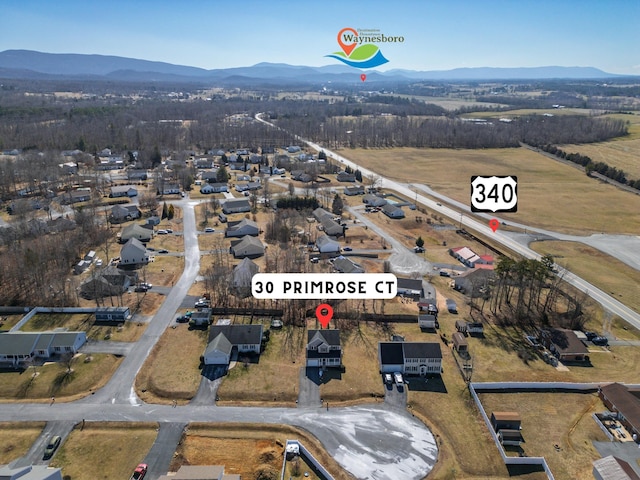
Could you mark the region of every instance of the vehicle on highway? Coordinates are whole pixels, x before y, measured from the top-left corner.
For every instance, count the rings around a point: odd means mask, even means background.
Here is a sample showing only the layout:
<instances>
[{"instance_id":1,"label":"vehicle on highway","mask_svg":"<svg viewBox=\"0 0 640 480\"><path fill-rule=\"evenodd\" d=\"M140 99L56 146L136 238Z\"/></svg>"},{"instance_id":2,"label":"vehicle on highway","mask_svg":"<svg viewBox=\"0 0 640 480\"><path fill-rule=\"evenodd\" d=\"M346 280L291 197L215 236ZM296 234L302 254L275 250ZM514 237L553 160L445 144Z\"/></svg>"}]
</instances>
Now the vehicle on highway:
<instances>
[{"instance_id":1,"label":"vehicle on highway","mask_svg":"<svg viewBox=\"0 0 640 480\"><path fill-rule=\"evenodd\" d=\"M385 373L384 376L384 383L388 385L390 385L393 383L393 379L391 374L389 373Z\"/></svg>"},{"instance_id":2,"label":"vehicle on highway","mask_svg":"<svg viewBox=\"0 0 640 480\"><path fill-rule=\"evenodd\" d=\"M137 466L129 480L142 480L145 476L147 472L148 468L147 464L142 463Z\"/></svg>"},{"instance_id":3,"label":"vehicle on highway","mask_svg":"<svg viewBox=\"0 0 640 480\"><path fill-rule=\"evenodd\" d=\"M438 206L442 206L442 204L438 202L435 204Z\"/></svg>"},{"instance_id":4,"label":"vehicle on highway","mask_svg":"<svg viewBox=\"0 0 640 480\"><path fill-rule=\"evenodd\" d=\"M44 453L44 457L43 457L45 460L51 458L53 454L59 446L61 442L61 437L56 435L56 436L51 437L45 449Z\"/></svg>"},{"instance_id":5,"label":"vehicle on highway","mask_svg":"<svg viewBox=\"0 0 640 480\"><path fill-rule=\"evenodd\" d=\"M394 376L394 380L397 386L399 387L403 385L404 383L402 375L400 372L396 372L392 375Z\"/></svg>"},{"instance_id":6,"label":"vehicle on highway","mask_svg":"<svg viewBox=\"0 0 640 480\"><path fill-rule=\"evenodd\" d=\"M204 233L211 233L215 231L214 228L210 227L206 227L204 231L206 232Z\"/></svg>"}]
</instances>

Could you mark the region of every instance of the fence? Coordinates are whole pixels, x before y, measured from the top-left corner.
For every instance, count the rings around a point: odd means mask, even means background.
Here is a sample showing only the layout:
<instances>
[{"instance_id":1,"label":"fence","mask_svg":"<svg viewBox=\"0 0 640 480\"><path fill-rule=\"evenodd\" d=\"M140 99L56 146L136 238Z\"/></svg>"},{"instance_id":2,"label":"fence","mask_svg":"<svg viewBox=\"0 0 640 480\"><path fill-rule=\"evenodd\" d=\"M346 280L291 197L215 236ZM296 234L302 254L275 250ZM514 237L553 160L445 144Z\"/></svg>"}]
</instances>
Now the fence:
<instances>
[{"instance_id":1,"label":"fence","mask_svg":"<svg viewBox=\"0 0 640 480\"><path fill-rule=\"evenodd\" d=\"M286 458L286 447L290 445L297 445L299 449L300 455L305 461L313 466L317 475L325 480L335 480L328 472L299 441L295 440L287 440L285 447L285 453L282 470L281 479L285 480L285 471L287 459Z\"/></svg>"},{"instance_id":2,"label":"fence","mask_svg":"<svg viewBox=\"0 0 640 480\"><path fill-rule=\"evenodd\" d=\"M17 331L35 315L39 313L73 313L71 314L80 313L96 313L96 307L35 307L24 316L15 326L11 328L11 331Z\"/></svg>"},{"instance_id":3,"label":"fence","mask_svg":"<svg viewBox=\"0 0 640 480\"><path fill-rule=\"evenodd\" d=\"M487 414L481 404L477 392L502 392L543 391L576 391L580 392L595 391L599 389L602 385L597 383L579 383L557 382L486 382L482 383L469 383L469 389L505 464L508 465L528 465L541 466L544 470L550 480L554 480L554 477L544 457L511 457L507 455L503 448Z\"/></svg>"}]
</instances>

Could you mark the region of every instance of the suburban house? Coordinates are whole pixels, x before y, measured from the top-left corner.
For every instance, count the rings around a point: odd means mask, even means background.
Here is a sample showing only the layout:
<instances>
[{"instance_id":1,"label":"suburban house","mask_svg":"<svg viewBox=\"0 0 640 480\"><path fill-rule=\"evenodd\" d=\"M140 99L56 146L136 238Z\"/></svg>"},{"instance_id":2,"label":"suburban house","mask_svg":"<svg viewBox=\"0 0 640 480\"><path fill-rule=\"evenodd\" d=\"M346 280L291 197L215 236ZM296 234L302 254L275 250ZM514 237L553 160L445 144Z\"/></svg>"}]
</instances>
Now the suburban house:
<instances>
[{"instance_id":1,"label":"suburban house","mask_svg":"<svg viewBox=\"0 0 640 480\"><path fill-rule=\"evenodd\" d=\"M405 217L404 211L398 206L387 203L380 210L388 217L394 219L400 219Z\"/></svg>"},{"instance_id":2,"label":"suburban house","mask_svg":"<svg viewBox=\"0 0 640 480\"><path fill-rule=\"evenodd\" d=\"M629 463L613 455L610 455L594 461L592 473L595 480L640 480L640 476L635 472Z\"/></svg>"},{"instance_id":3,"label":"suburban house","mask_svg":"<svg viewBox=\"0 0 640 480\"><path fill-rule=\"evenodd\" d=\"M222 211L226 214L243 213L251 211L251 207L249 201L246 199L230 199L225 201L222 207Z\"/></svg>"},{"instance_id":4,"label":"suburban house","mask_svg":"<svg viewBox=\"0 0 640 480\"><path fill-rule=\"evenodd\" d=\"M364 204L373 207L381 207L387 204L387 200L377 195L372 194L368 193L370 194L365 194L362 199Z\"/></svg>"},{"instance_id":5,"label":"suburban house","mask_svg":"<svg viewBox=\"0 0 640 480\"><path fill-rule=\"evenodd\" d=\"M256 258L264 255L265 251L265 248L261 241L256 237L246 235L237 241L232 241L230 251L234 256L236 258Z\"/></svg>"},{"instance_id":6,"label":"suburban house","mask_svg":"<svg viewBox=\"0 0 640 480\"><path fill-rule=\"evenodd\" d=\"M161 193L163 195L181 194L180 193L180 187L178 184L174 183L168 183L163 186Z\"/></svg>"},{"instance_id":7,"label":"suburban house","mask_svg":"<svg viewBox=\"0 0 640 480\"><path fill-rule=\"evenodd\" d=\"M251 295L252 279L255 274L259 273L259 266L247 257L246 257L236 266L235 266L232 272L232 278L231 283L234 293L238 296L244 298Z\"/></svg>"},{"instance_id":8,"label":"suburban house","mask_svg":"<svg viewBox=\"0 0 640 480\"><path fill-rule=\"evenodd\" d=\"M228 474L224 473L224 466L214 465L207 466L203 465L181 465L177 472L158 477L158 480L241 480L241 476L238 474Z\"/></svg>"},{"instance_id":9,"label":"suburban house","mask_svg":"<svg viewBox=\"0 0 640 480\"><path fill-rule=\"evenodd\" d=\"M204 182L213 184L217 183L217 179L218 169L213 169L213 170L201 172L200 174L200 178L201 182L200 183Z\"/></svg>"},{"instance_id":10,"label":"suburban house","mask_svg":"<svg viewBox=\"0 0 640 480\"><path fill-rule=\"evenodd\" d=\"M348 186L344 188L343 193L348 196L363 195L365 194L364 186L360 185L356 185L358 186Z\"/></svg>"},{"instance_id":11,"label":"suburban house","mask_svg":"<svg viewBox=\"0 0 640 480\"><path fill-rule=\"evenodd\" d=\"M146 170L138 170L134 169L132 170L128 170L127 173L127 179L130 181L146 181L148 178L148 174Z\"/></svg>"},{"instance_id":12,"label":"suburban house","mask_svg":"<svg viewBox=\"0 0 640 480\"><path fill-rule=\"evenodd\" d=\"M145 225L149 226L150 224L151 228L158 225L161 223L161 218L158 216L154 215L152 216L147 218L145 224ZM144 228L148 228L150 227L146 227Z\"/></svg>"},{"instance_id":13,"label":"suburban house","mask_svg":"<svg viewBox=\"0 0 640 480\"><path fill-rule=\"evenodd\" d=\"M481 268L474 268L454 277L454 287L455 289L473 297L478 297L484 295L488 292L488 287L493 280L495 276L493 269Z\"/></svg>"},{"instance_id":14,"label":"suburban house","mask_svg":"<svg viewBox=\"0 0 640 480\"><path fill-rule=\"evenodd\" d=\"M494 258L490 255L479 255L469 248L470 247L458 247L449 249L449 254L466 266L470 268L474 268L479 265L492 266L494 263Z\"/></svg>"},{"instance_id":15,"label":"suburban house","mask_svg":"<svg viewBox=\"0 0 640 480\"><path fill-rule=\"evenodd\" d=\"M577 336L572 330L562 329L550 329L541 331L541 342L547 348L562 362L589 362L588 350L586 346Z\"/></svg>"},{"instance_id":16,"label":"suburban house","mask_svg":"<svg viewBox=\"0 0 640 480\"><path fill-rule=\"evenodd\" d=\"M339 256L333 260L333 268L337 271L341 273L363 273L365 272L364 268L360 265L343 256Z\"/></svg>"},{"instance_id":17,"label":"suburban house","mask_svg":"<svg viewBox=\"0 0 640 480\"><path fill-rule=\"evenodd\" d=\"M259 236L260 230L256 222L246 218L239 221L233 222L229 222L226 230L225 231L225 237L242 237L246 235L255 236Z\"/></svg>"},{"instance_id":18,"label":"suburban house","mask_svg":"<svg viewBox=\"0 0 640 480\"><path fill-rule=\"evenodd\" d=\"M145 243L151 240L153 234L152 225L147 224L147 225L132 224L125 227L122 231L119 238L120 243L125 243L131 239L135 239L141 242Z\"/></svg>"},{"instance_id":19,"label":"suburban house","mask_svg":"<svg viewBox=\"0 0 640 480\"><path fill-rule=\"evenodd\" d=\"M300 181L300 182L304 183L308 183L312 181L313 180L313 176L309 174L302 170L293 170L295 171L291 171L291 176L292 180Z\"/></svg>"},{"instance_id":20,"label":"suburban house","mask_svg":"<svg viewBox=\"0 0 640 480\"><path fill-rule=\"evenodd\" d=\"M70 353L75 354L86 341L86 332L25 332L17 331L0 334L0 363L9 364L13 366L18 366L33 359L48 359L58 354L63 354Z\"/></svg>"},{"instance_id":21,"label":"suburban house","mask_svg":"<svg viewBox=\"0 0 640 480\"><path fill-rule=\"evenodd\" d=\"M428 374L441 374L442 354L440 344L435 342L379 342L378 353L380 365L380 369L382 373L391 373L398 372L408 375L417 375L424 376Z\"/></svg>"},{"instance_id":22,"label":"suburban house","mask_svg":"<svg viewBox=\"0 0 640 480\"><path fill-rule=\"evenodd\" d=\"M98 271L96 271L80 285L80 295L86 299L93 299L107 297L105 296L119 295L127 291L137 280L137 274L130 275L114 266L110 265Z\"/></svg>"},{"instance_id":23,"label":"suburban house","mask_svg":"<svg viewBox=\"0 0 640 480\"><path fill-rule=\"evenodd\" d=\"M0 466L0 479L5 480L63 480L62 472L60 468L55 468L44 465L38 465L16 466L17 462L8 465Z\"/></svg>"},{"instance_id":24,"label":"suburban house","mask_svg":"<svg viewBox=\"0 0 640 480\"><path fill-rule=\"evenodd\" d=\"M321 235L317 237L316 242L316 246L320 253L340 253L340 244L334 239L325 234L326 235Z\"/></svg>"},{"instance_id":25,"label":"suburban house","mask_svg":"<svg viewBox=\"0 0 640 480\"><path fill-rule=\"evenodd\" d=\"M411 297L417 300L423 296L423 284L421 279L414 279L397 277L397 296L407 297Z\"/></svg>"},{"instance_id":26,"label":"suburban house","mask_svg":"<svg viewBox=\"0 0 640 480\"><path fill-rule=\"evenodd\" d=\"M468 343L465 335L460 332L455 332L452 337L453 345L454 349L461 354L468 354Z\"/></svg>"},{"instance_id":27,"label":"suburban house","mask_svg":"<svg viewBox=\"0 0 640 480\"><path fill-rule=\"evenodd\" d=\"M122 197L134 197L138 195L138 190L134 186L128 185L123 186L114 186L110 188L110 192L109 197L113 198Z\"/></svg>"},{"instance_id":28,"label":"suburban house","mask_svg":"<svg viewBox=\"0 0 640 480\"><path fill-rule=\"evenodd\" d=\"M145 246L138 240L134 238L130 238L122 247L120 253L120 266L127 266L144 265L149 263L149 257Z\"/></svg>"},{"instance_id":29,"label":"suburban house","mask_svg":"<svg viewBox=\"0 0 640 480\"><path fill-rule=\"evenodd\" d=\"M129 307L97 307L95 314L95 319L96 323L100 323L123 322L127 320L131 317L131 313Z\"/></svg>"},{"instance_id":30,"label":"suburban house","mask_svg":"<svg viewBox=\"0 0 640 480\"><path fill-rule=\"evenodd\" d=\"M208 194L228 192L228 185L225 183L207 183L201 186L200 193L204 194Z\"/></svg>"},{"instance_id":31,"label":"suburban house","mask_svg":"<svg viewBox=\"0 0 640 480\"><path fill-rule=\"evenodd\" d=\"M437 316L430 314L419 314L418 317L418 324L421 329L434 330L438 327Z\"/></svg>"},{"instance_id":32,"label":"suburban house","mask_svg":"<svg viewBox=\"0 0 640 480\"><path fill-rule=\"evenodd\" d=\"M201 157L196 159L195 160L194 165L196 169L209 169L213 167L214 165L213 158Z\"/></svg>"},{"instance_id":33,"label":"suburban house","mask_svg":"<svg viewBox=\"0 0 640 480\"><path fill-rule=\"evenodd\" d=\"M239 325L212 325L209 330L209 342L205 350L203 357L203 361L205 365L228 365L233 349L240 353L248 353L259 354L261 350L263 328L263 324L241 324Z\"/></svg>"},{"instance_id":34,"label":"suburban house","mask_svg":"<svg viewBox=\"0 0 640 480\"><path fill-rule=\"evenodd\" d=\"M346 171L342 171L338 173L336 177L337 181L342 182L354 182L356 181L355 174L349 173L348 174Z\"/></svg>"},{"instance_id":35,"label":"suburban house","mask_svg":"<svg viewBox=\"0 0 640 480\"><path fill-rule=\"evenodd\" d=\"M341 367L341 362L342 352L339 331L338 329L325 329L321 330L308 330L308 340L306 350L306 367Z\"/></svg>"},{"instance_id":36,"label":"suburban house","mask_svg":"<svg viewBox=\"0 0 640 480\"><path fill-rule=\"evenodd\" d=\"M327 235L335 237L339 237L344 236L345 228L337 222L332 218L328 216L320 218L320 223L322 226L322 230Z\"/></svg>"},{"instance_id":37,"label":"suburban house","mask_svg":"<svg viewBox=\"0 0 640 480\"><path fill-rule=\"evenodd\" d=\"M74 203L85 202L90 200L92 195L91 191L88 189L80 189L69 192L69 199L70 203Z\"/></svg>"},{"instance_id":38,"label":"suburban house","mask_svg":"<svg viewBox=\"0 0 640 480\"><path fill-rule=\"evenodd\" d=\"M599 388L599 395L603 403L610 411L615 413L618 421L626 428L629 433L637 439L640 439L640 396L638 389L632 389L619 383L613 383Z\"/></svg>"},{"instance_id":39,"label":"suburban house","mask_svg":"<svg viewBox=\"0 0 640 480\"><path fill-rule=\"evenodd\" d=\"M137 205L115 205L111 208L111 212L109 216L109 221L112 223L120 223L131 220L140 218L141 213Z\"/></svg>"}]
</instances>

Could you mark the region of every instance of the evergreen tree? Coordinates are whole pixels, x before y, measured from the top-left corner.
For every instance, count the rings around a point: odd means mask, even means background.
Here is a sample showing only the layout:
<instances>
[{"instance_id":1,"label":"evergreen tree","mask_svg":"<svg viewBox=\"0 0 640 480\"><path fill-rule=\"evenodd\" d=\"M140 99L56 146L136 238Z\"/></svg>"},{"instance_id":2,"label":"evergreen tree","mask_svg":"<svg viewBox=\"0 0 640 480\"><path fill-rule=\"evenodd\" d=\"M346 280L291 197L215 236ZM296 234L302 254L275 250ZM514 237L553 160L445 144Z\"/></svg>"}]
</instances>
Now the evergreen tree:
<instances>
[{"instance_id":1,"label":"evergreen tree","mask_svg":"<svg viewBox=\"0 0 640 480\"><path fill-rule=\"evenodd\" d=\"M167 218L168 214L168 207L166 201L163 204L162 214L161 218L163 219Z\"/></svg>"},{"instance_id":2,"label":"evergreen tree","mask_svg":"<svg viewBox=\"0 0 640 480\"><path fill-rule=\"evenodd\" d=\"M335 194L332 204L332 212L337 215L341 215L343 211L344 205L342 200L339 194Z\"/></svg>"},{"instance_id":3,"label":"evergreen tree","mask_svg":"<svg viewBox=\"0 0 640 480\"><path fill-rule=\"evenodd\" d=\"M170 220L174 218L175 212L174 205L172 204L168 207L167 218Z\"/></svg>"},{"instance_id":4,"label":"evergreen tree","mask_svg":"<svg viewBox=\"0 0 640 480\"><path fill-rule=\"evenodd\" d=\"M229 180L229 175L224 165L221 165L216 175L216 181L219 183L227 183Z\"/></svg>"}]
</instances>

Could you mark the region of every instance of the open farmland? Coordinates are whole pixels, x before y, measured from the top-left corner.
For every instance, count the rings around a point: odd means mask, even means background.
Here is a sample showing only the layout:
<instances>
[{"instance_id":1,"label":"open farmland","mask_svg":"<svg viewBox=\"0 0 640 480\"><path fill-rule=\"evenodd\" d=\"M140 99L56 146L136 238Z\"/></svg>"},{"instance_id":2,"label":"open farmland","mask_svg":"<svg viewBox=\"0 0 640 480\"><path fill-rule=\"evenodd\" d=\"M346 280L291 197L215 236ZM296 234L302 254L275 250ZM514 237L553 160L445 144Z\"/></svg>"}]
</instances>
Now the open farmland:
<instances>
[{"instance_id":1,"label":"open farmland","mask_svg":"<svg viewBox=\"0 0 640 480\"><path fill-rule=\"evenodd\" d=\"M418 181L458 201L469 204L470 176L475 175L518 175L519 198L518 213L501 214L504 219L571 234L587 234L597 232L636 234L640 229L640 197L587 177L584 173L524 148L473 150L395 148L391 149L354 149L339 152L355 162L397 181L410 183Z\"/></svg>"}]
</instances>

